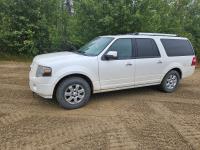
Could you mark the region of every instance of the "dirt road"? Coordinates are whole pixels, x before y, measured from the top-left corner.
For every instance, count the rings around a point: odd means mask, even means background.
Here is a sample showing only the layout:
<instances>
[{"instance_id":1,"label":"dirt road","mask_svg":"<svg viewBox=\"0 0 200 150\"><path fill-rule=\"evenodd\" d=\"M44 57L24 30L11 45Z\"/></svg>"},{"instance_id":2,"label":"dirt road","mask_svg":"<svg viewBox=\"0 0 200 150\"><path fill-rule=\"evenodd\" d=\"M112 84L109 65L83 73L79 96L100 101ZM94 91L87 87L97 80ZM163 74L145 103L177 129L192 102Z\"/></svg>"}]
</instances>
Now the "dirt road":
<instances>
[{"instance_id":1,"label":"dirt road","mask_svg":"<svg viewBox=\"0 0 200 150\"><path fill-rule=\"evenodd\" d=\"M57 102L46 100L37 96L33 97L28 85L28 81L29 63L1 62L0 65L0 150L9 149L79 149L122 149L161 150L168 149L185 150L200 149L200 69L197 70L193 76L182 81L178 90L174 93L168 94L158 91L156 87L150 87L135 89L114 92L94 95L88 105L80 109L68 111L60 108Z\"/></svg>"}]
</instances>

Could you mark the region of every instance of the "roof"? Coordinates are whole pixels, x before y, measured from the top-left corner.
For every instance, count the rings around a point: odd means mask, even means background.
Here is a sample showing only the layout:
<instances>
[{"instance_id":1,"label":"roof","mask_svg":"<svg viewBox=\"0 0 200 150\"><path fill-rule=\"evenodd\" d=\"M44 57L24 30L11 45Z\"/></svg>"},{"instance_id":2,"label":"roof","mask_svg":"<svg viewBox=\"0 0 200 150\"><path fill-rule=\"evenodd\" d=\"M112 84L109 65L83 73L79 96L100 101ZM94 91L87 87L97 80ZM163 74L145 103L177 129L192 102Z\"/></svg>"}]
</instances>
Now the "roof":
<instances>
[{"instance_id":1,"label":"roof","mask_svg":"<svg viewBox=\"0 0 200 150\"><path fill-rule=\"evenodd\" d=\"M155 38L159 39L163 38L167 39L165 38L170 39L188 39L186 38L177 36L176 34L172 34L156 33L127 33L129 34L117 35L107 35L102 37L106 37L121 38L150 38L157 39Z\"/></svg>"}]
</instances>

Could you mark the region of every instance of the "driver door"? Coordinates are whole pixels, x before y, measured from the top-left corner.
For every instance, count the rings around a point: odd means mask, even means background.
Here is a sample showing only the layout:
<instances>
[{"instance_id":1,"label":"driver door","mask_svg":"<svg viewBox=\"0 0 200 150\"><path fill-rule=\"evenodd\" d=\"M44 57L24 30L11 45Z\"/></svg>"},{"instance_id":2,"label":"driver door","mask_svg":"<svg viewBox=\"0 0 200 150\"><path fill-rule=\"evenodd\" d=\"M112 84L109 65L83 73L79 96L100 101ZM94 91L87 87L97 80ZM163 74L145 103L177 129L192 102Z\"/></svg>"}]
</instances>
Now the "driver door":
<instances>
[{"instance_id":1,"label":"driver door","mask_svg":"<svg viewBox=\"0 0 200 150\"><path fill-rule=\"evenodd\" d=\"M110 89L126 87L135 85L134 84L134 71L135 65L133 57L133 50L132 39L130 38L126 39L122 38L121 39L117 39L108 49L106 53L101 57L98 58L99 64L99 73L101 89ZM110 59L106 58L106 54L110 51L117 53L117 58Z\"/></svg>"}]
</instances>

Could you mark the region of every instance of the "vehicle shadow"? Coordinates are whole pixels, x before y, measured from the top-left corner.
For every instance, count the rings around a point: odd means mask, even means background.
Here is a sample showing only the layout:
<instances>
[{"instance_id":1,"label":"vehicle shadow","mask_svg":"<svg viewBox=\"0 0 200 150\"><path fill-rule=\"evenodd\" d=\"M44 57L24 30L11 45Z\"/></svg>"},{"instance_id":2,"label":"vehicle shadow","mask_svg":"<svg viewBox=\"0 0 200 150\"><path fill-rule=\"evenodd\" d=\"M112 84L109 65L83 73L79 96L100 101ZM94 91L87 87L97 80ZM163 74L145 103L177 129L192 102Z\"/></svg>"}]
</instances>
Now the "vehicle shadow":
<instances>
[{"instance_id":1,"label":"vehicle shadow","mask_svg":"<svg viewBox=\"0 0 200 150\"><path fill-rule=\"evenodd\" d=\"M101 93L97 93L92 95L91 98L92 101L104 100L113 99L111 100L115 99L119 99L121 97L126 98L124 97L137 96L144 95L149 96L153 94L151 93L157 93L155 92L162 93L159 89L158 86L147 86L149 87L144 87L128 89L123 90L113 91Z\"/></svg>"}]
</instances>

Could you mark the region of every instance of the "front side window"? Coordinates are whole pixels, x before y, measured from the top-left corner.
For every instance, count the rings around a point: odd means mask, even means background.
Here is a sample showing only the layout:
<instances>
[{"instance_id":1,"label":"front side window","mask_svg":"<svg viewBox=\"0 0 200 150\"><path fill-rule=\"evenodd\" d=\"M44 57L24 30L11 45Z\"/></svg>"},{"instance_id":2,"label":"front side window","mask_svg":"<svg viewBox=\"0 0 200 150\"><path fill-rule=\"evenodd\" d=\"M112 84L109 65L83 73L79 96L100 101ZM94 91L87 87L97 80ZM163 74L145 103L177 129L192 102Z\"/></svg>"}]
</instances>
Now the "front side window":
<instances>
[{"instance_id":1,"label":"front side window","mask_svg":"<svg viewBox=\"0 0 200 150\"><path fill-rule=\"evenodd\" d=\"M181 56L194 55L194 51L189 41L188 40L178 39L161 39L161 41L163 45L168 56Z\"/></svg>"},{"instance_id":2,"label":"front side window","mask_svg":"<svg viewBox=\"0 0 200 150\"><path fill-rule=\"evenodd\" d=\"M109 51L117 51L118 59L128 59L132 57L132 40L130 39L117 39L111 46L109 49Z\"/></svg>"},{"instance_id":3,"label":"front side window","mask_svg":"<svg viewBox=\"0 0 200 150\"><path fill-rule=\"evenodd\" d=\"M140 58L153 58L160 57L160 54L156 44L154 40L152 39L148 39L138 38L137 40L136 38L137 49L138 49L137 53L137 57Z\"/></svg>"},{"instance_id":4,"label":"front side window","mask_svg":"<svg viewBox=\"0 0 200 150\"><path fill-rule=\"evenodd\" d=\"M77 51L75 52L80 53L84 55L91 56L96 56L100 54L110 43L114 38L108 37L98 37L88 43L82 47Z\"/></svg>"}]
</instances>

